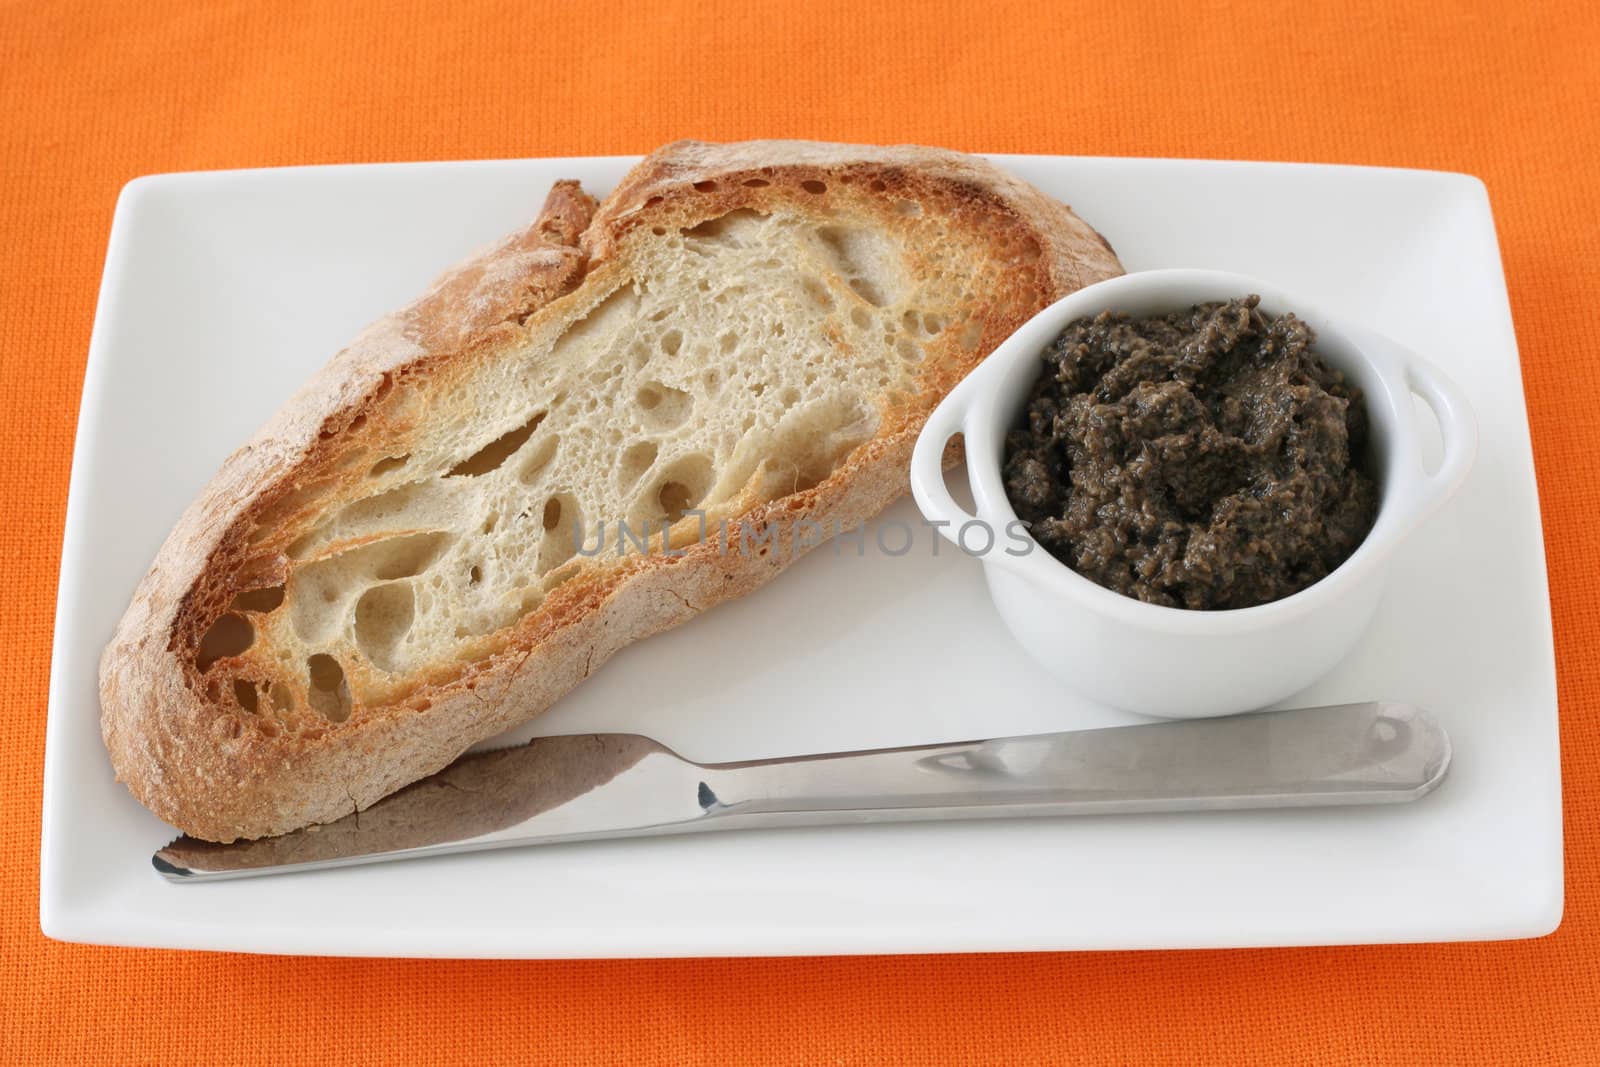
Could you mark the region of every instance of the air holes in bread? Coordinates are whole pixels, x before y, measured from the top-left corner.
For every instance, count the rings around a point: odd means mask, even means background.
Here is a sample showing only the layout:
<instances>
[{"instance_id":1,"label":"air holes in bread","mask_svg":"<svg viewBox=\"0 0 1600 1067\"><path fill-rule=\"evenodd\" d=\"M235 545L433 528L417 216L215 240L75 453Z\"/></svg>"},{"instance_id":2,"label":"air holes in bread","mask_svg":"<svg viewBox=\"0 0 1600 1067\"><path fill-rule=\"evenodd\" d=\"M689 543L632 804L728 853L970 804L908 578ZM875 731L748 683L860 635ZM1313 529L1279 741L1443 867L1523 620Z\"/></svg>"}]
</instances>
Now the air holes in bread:
<instances>
[{"instance_id":1,"label":"air holes in bread","mask_svg":"<svg viewBox=\"0 0 1600 1067\"><path fill-rule=\"evenodd\" d=\"M667 356L676 356L681 349L683 338L681 331L673 329L663 334L660 340L660 348Z\"/></svg>"},{"instance_id":2,"label":"air holes in bread","mask_svg":"<svg viewBox=\"0 0 1600 1067\"><path fill-rule=\"evenodd\" d=\"M538 551L537 573L542 575L565 563L575 555L576 534L583 519L576 498L567 493L548 499L543 511L543 532Z\"/></svg>"},{"instance_id":3,"label":"air holes in bread","mask_svg":"<svg viewBox=\"0 0 1600 1067\"><path fill-rule=\"evenodd\" d=\"M387 457L374 464L369 471L369 477L377 478L403 467L409 460L409 453L397 456Z\"/></svg>"},{"instance_id":4,"label":"air holes in bread","mask_svg":"<svg viewBox=\"0 0 1600 1067\"><path fill-rule=\"evenodd\" d=\"M259 704L257 691L255 683L241 679L235 679L232 684L235 699L240 708L247 712L254 714L258 711Z\"/></svg>"},{"instance_id":5,"label":"air holes in bread","mask_svg":"<svg viewBox=\"0 0 1600 1067\"><path fill-rule=\"evenodd\" d=\"M357 602L355 613L355 639L358 647L370 662L384 671L391 672L399 669L398 655L401 645L413 622L415 611L415 592L408 582L392 582L368 589Z\"/></svg>"},{"instance_id":6,"label":"air holes in bread","mask_svg":"<svg viewBox=\"0 0 1600 1067\"><path fill-rule=\"evenodd\" d=\"M453 535L441 532L418 534L389 540L347 553L346 557L362 556L362 563L371 563L373 576L381 581L410 577L420 574L433 564L454 539Z\"/></svg>"},{"instance_id":7,"label":"air holes in bread","mask_svg":"<svg viewBox=\"0 0 1600 1067\"><path fill-rule=\"evenodd\" d=\"M870 278L858 277L849 279L849 286L854 291L864 300L875 307L883 307L888 301L882 290Z\"/></svg>"},{"instance_id":8,"label":"air holes in bread","mask_svg":"<svg viewBox=\"0 0 1600 1067\"><path fill-rule=\"evenodd\" d=\"M819 195L824 194L827 190L826 184L821 180L806 180L801 183L801 188L805 191L814 195Z\"/></svg>"},{"instance_id":9,"label":"air holes in bread","mask_svg":"<svg viewBox=\"0 0 1600 1067\"><path fill-rule=\"evenodd\" d=\"M690 488L683 483L673 480L663 483L658 492L658 501L660 509L668 523L674 523L682 518L695 501Z\"/></svg>"},{"instance_id":10,"label":"air holes in bread","mask_svg":"<svg viewBox=\"0 0 1600 1067\"><path fill-rule=\"evenodd\" d=\"M307 662L308 686L308 699L313 709L324 716L329 722L342 722L349 718L352 708L352 699L342 666L330 655L319 653L311 656Z\"/></svg>"},{"instance_id":11,"label":"air holes in bread","mask_svg":"<svg viewBox=\"0 0 1600 1067\"><path fill-rule=\"evenodd\" d=\"M717 188L717 182L710 180L704 180L693 183L693 187L696 191L703 192L714 192Z\"/></svg>"},{"instance_id":12,"label":"air holes in bread","mask_svg":"<svg viewBox=\"0 0 1600 1067\"><path fill-rule=\"evenodd\" d=\"M742 182L743 186L750 188L762 188L767 187L771 184L768 180L760 178L750 178Z\"/></svg>"},{"instance_id":13,"label":"air holes in bread","mask_svg":"<svg viewBox=\"0 0 1600 1067\"><path fill-rule=\"evenodd\" d=\"M710 456L696 453L674 460L661 475L649 499L654 514L650 518L658 520L663 518L670 523L676 523L690 509L701 503L711 486L714 472Z\"/></svg>"},{"instance_id":14,"label":"air holes in bread","mask_svg":"<svg viewBox=\"0 0 1600 1067\"><path fill-rule=\"evenodd\" d=\"M947 327L948 322L943 316L932 313L919 313L913 310L905 312L902 318L903 331L909 335L937 336Z\"/></svg>"},{"instance_id":15,"label":"air holes in bread","mask_svg":"<svg viewBox=\"0 0 1600 1067\"><path fill-rule=\"evenodd\" d=\"M295 487L284 493L261 510L256 519L256 525L251 535L251 543L257 543L276 532L298 513L312 506L328 487L328 483L320 482Z\"/></svg>"},{"instance_id":16,"label":"air holes in bread","mask_svg":"<svg viewBox=\"0 0 1600 1067\"><path fill-rule=\"evenodd\" d=\"M302 566L291 578L290 619L296 633L305 641L316 644L331 638L342 627L351 597L373 583L418 576L431 567L454 541L456 535L445 532L426 532L387 539L348 550Z\"/></svg>"},{"instance_id":17,"label":"air holes in bread","mask_svg":"<svg viewBox=\"0 0 1600 1067\"><path fill-rule=\"evenodd\" d=\"M447 472L447 477L480 476L498 468L525 444L546 416L546 412L540 411L534 415L524 424L504 434L482 447L475 453L458 463Z\"/></svg>"},{"instance_id":18,"label":"air holes in bread","mask_svg":"<svg viewBox=\"0 0 1600 1067\"><path fill-rule=\"evenodd\" d=\"M526 485L533 484L555 456L559 443L559 437L552 435L545 438L532 449L523 463L519 473L519 479Z\"/></svg>"},{"instance_id":19,"label":"air holes in bread","mask_svg":"<svg viewBox=\"0 0 1600 1067\"><path fill-rule=\"evenodd\" d=\"M811 489L830 476L852 449L875 434L878 424L876 411L869 411L858 398L828 397L791 411L785 417L779 431L783 446L778 452L789 464L774 473L789 475L788 493Z\"/></svg>"},{"instance_id":20,"label":"air holes in bread","mask_svg":"<svg viewBox=\"0 0 1600 1067\"><path fill-rule=\"evenodd\" d=\"M203 673L219 660L237 656L249 649L254 640L254 630L250 622L243 616L229 612L220 616L204 634L199 643L196 656L196 668Z\"/></svg>"},{"instance_id":21,"label":"air holes in bread","mask_svg":"<svg viewBox=\"0 0 1600 1067\"><path fill-rule=\"evenodd\" d=\"M754 233L766 219L766 215L750 209L741 208L708 220L682 231L684 236L698 241L740 247L753 243Z\"/></svg>"},{"instance_id":22,"label":"air holes in bread","mask_svg":"<svg viewBox=\"0 0 1600 1067\"><path fill-rule=\"evenodd\" d=\"M664 431L681 425L688 417L693 405L693 398L688 392L652 380L641 385L635 397L641 412L641 419L648 428L659 431Z\"/></svg>"},{"instance_id":23,"label":"air holes in bread","mask_svg":"<svg viewBox=\"0 0 1600 1067\"><path fill-rule=\"evenodd\" d=\"M437 480L406 484L351 503L289 545L286 551L291 559L303 559L326 554L331 549L337 551L341 543L370 540L376 536L439 525L448 520L450 513L448 490Z\"/></svg>"},{"instance_id":24,"label":"air holes in bread","mask_svg":"<svg viewBox=\"0 0 1600 1067\"><path fill-rule=\"evenodd\" d=\"M280 585L272 587L250 590L239 593L230 606L230 610L240 612L270 613L283 603L285 596L285 586Z\"/></svg>"},{"instance_id":25,"label":"air holes in bread","mask_svg":"<svg viewBox=\"0 0 1600 1067\"><path fill-rule=\"evenodd\" d=\"M923 211L921 204L912 200L901 200L896 202L895 209L898 214L903 217L917 217L922 215Z\"/></svg>"}]
</instances>

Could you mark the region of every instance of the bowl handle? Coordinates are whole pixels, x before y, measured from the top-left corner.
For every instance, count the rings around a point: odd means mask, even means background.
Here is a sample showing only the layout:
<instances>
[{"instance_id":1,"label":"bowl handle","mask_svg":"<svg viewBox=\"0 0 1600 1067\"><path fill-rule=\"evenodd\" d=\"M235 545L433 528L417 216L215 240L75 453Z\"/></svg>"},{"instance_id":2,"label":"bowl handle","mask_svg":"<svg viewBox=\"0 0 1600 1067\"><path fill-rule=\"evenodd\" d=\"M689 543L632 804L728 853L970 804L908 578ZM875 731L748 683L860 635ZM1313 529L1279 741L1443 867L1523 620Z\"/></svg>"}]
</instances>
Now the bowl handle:
<instances>
[{"instance_id":1,"label":"bowl handle","mask_svg":"<svg viewBox=\"0 0 1600 1067\"><path fill-rule=\"evenodd\" d=\"M1404 352L1405 383L1430 406L1439 425L1443 444L1443 454L1438 470L1430 475L1423 469L1415 472L1419 487L1417 522L1429 515L1447 499L1463 482L1476 456L1478 437L1477 422L1462 390L1447 376L1430 362L1410 352Z\"/></svg>"},{"instance_id":2,"label":"bowl handle","mask_svg":"<svg viewBox=\"0 0 1600 1067\"><path fill-rule=\"evenodd\" d=\"M958 531L961 526L978 519L958 504L950 493L944 479L944 454L949 441L956 433L965 431L974 377L970 375L948 394L929 417L914 446L910 467L911 488L915 502L925 518L935 525L941 535L959 546Z\"/></svg>"}]
</instances>

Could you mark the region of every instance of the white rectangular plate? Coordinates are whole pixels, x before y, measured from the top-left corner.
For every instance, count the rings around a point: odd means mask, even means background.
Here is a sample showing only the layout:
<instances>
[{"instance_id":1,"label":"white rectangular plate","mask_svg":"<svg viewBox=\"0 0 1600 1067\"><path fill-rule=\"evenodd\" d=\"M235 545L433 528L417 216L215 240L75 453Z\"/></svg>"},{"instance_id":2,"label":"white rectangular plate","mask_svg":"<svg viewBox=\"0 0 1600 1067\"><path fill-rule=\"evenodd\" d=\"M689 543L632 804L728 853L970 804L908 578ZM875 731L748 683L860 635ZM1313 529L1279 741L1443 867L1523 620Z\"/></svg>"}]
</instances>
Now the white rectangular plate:
<instances>
[{"instance_id":1,"label":"white rectangular plate","mask_svg":"<svg viewBox=\"0 0 1600 1067\"><path fill-rule=\"evenodd\" d=\"M152 872L149 854L174 834L116 785L98 734L97 656L167 530L219 463L365 322L412 299L445 266L530 218L553 179L573 176L603 194L632 160L609 158L314 168L160 176L131 183L117 206L86 377L65 533L50 702L43 819L41 917L47 935L84 942L292 953L516 957L804 954L1270 945L1525 937L1552 931L1563 909L1555 673L1541 532L1516 347L1487 197L1480 182L1460 175L1347 167L1003 156L998 162L1070 204L1111 240L1128 268L1213 267L1255 274L1399 339L1444 366L1469 393L1481 421L1482 453L1466 487L1402 552L1384 610L1354 655L1293 704L1391 698L1434 708L1455 738L1456 766L1440 791L1416 804L1391 808L1112 817L775 831L565 846L204 885L172 886ZM624 652L526 732L646 732L695 760L726 760L1079 728L1127 720L1066 694L1013 646L989 605L977 562L936 544L904 501L877 523L892 550L915 528L912 552L820 548L770 587Z\"/></svg>"}]
</instances>

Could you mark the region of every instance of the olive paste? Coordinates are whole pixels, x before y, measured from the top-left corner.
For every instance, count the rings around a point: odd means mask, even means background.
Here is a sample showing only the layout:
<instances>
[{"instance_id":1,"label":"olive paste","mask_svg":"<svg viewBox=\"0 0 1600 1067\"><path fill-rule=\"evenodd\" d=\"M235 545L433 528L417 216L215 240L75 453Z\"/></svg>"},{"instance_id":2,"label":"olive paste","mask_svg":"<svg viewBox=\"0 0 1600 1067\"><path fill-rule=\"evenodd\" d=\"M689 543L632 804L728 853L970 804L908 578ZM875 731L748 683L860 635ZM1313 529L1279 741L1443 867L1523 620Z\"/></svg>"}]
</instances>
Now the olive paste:
<instances>
[{"instance_id":1,"label":"olive paste","mask_svg":"<svg viewBox=\"0 0 1600 1067\"><path fill-rule=\"evenodd\" d=\"M1025 425L1007 436L1004 480L1009 499L1040 545L1069 567L1106 588L1153 604L1192 609L1233 609L1263 604L1292 594L1319 580L1348 558L1369 531L1377 514L1378 487L1361 466L1369 430L1361 393L1313 352L1314 332L1294 315L1267 316L1253 295L1141 320L1111 311L1072 322L1042 353L1045 366L1027 401Z\"/></svg>"}]
</instances>

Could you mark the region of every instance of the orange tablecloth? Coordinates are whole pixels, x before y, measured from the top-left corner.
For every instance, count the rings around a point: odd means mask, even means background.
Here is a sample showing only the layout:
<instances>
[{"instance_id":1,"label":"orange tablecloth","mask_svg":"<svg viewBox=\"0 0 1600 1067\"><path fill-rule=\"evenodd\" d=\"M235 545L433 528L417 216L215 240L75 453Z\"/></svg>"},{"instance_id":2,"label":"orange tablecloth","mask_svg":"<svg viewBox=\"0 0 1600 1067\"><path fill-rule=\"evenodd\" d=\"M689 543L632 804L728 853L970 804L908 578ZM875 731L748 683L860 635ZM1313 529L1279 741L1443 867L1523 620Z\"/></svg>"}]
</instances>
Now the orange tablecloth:
<instances>
[{"instance_id":1,"label":"orange tablecloth","mask_svg":"<svg viewBox=\"0 0 1600 1067\"><path fill-rule=\"evenodd\" d=\"M1073 10L1051 0L943 4L658 0L646 5L539 3L36 3L0 1L0 341L5 535L0 584L0 1059L187 1062L217 1059L493 1062L513 1053L556 1062L761 1063L1168 1061L1534 1064L1600 1062L1600 723L1600 614L1592 595L1600 554L1595 456L1600 449L1600 347L1588 340L1600 302L1600 17L1591 3L1422 3L1110 2ZM1285 951L590 963L342 961L99 949L46 942L36 923L41 762L58 552L81 378L111 212L121 183L144 172L291 164L638 152L687 134L719 140L765 135L934 143L971 150L1348 162L1462 170L1486 179L1496 211L1523 358L1542 493L1560 672L1568 850L1568 916L1559 933L1538 942Z\"/></svg>"}]
</instances>

